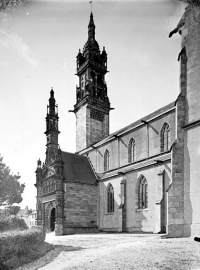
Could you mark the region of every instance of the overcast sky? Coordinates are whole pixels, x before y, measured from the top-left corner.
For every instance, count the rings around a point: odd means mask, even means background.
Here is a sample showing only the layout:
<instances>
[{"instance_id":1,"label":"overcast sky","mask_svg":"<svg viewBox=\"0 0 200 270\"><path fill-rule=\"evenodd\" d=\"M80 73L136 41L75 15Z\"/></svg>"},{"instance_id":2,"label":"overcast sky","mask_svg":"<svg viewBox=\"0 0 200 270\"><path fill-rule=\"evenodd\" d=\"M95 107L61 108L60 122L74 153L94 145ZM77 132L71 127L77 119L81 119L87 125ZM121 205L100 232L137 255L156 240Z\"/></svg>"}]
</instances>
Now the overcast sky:
<instances>
[{"instance_id":1,"label":"overcast sky","mask_svg":"<svg viewBox=\"0 0 200 270\"><path fill-rule=\"evenodd\" d=\"M50 94L51 87L53 87L59 110L59 128L61 132L59 136L59 143L62 150L71 152L75 152L75 115L67 110L72 110L75 103L76 87L79 79L75 76L76 70L76 58L79 48L82 49L87 39L87 28L89 20L90 10L89 1L45 0L31 0L18 7L0 15L0 91L1 95L0 104L1 125L0 138L0 152L5 162L14 173L20 172L21 182L25 182L26 185L22 207L26 205L34 209L35 205L36 188L34 187L36 165L38 158L45 161L45 127L46 107ZM111 133L160 108L175 100L179 92L179 65L177 58L180 48L180 38L178 34L169 39L168 33L175 28L183 12L183 8L178 1L163 0L155 1L151 0L143 1L104 1L96 0L93 4L94 21L96 26L96 38L101 49L105 46L108 56L108 73L106 78L111 106L116 109L110 112L110 129Z\"/></svg>"}]
</instances>

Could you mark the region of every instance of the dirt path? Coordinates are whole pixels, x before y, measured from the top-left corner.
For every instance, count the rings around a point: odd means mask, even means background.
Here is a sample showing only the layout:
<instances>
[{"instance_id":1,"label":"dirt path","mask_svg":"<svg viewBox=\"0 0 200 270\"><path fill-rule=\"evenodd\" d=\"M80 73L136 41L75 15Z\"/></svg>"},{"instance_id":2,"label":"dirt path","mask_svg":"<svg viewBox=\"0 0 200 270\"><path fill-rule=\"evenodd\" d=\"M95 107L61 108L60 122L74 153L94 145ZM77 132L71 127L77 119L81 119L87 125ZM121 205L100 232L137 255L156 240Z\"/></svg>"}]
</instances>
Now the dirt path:
<instances>
[{"instance_id":1,"label":"dirt path","mask_svg":"<svg viewBox=\"0 0 200 270\"><path fill-rule=\"evenodd\" d=\"M43 257L33 263L20 268L17 270L33 270L37 269L44 270L87 270L97 270L134 269L141 270L146 269L181 270L200 269L200 243L194 242L193 239L161 239L159 235L146 235L124 234L97 234L64 236L56 237L52 234L48 234L46 240L47 242L55 245L55 250L53 250Z\"/></svg>"}]
</instances>

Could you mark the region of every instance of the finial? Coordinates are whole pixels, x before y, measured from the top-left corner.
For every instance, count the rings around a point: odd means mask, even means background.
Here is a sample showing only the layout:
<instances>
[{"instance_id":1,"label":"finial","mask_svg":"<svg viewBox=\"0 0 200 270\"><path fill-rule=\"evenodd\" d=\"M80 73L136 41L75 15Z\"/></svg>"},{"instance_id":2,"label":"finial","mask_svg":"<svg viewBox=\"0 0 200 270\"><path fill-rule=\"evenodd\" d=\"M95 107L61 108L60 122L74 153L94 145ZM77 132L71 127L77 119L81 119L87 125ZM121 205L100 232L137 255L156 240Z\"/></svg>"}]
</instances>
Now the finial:
<instances>
[{"instance_id":1,"label":"finial","mask_svg":"<svg viewBox=\"0 0 200 270\"><path fill-rule=\"evenodd\" d=\"M52 98L54 97L54 93L53 88L52 86L51 89L50 93Z\"/></svg>"},{"instance_id":2,"label":"finial","mask_svg":"<svg viewBox=\"0 0 200 270\"><path fill-rule=\"evenodd\" d=\"M37 163L38 166L36 167L41 168L41 162L40 158L37 162Z\"/></svg>"}]
</instances>

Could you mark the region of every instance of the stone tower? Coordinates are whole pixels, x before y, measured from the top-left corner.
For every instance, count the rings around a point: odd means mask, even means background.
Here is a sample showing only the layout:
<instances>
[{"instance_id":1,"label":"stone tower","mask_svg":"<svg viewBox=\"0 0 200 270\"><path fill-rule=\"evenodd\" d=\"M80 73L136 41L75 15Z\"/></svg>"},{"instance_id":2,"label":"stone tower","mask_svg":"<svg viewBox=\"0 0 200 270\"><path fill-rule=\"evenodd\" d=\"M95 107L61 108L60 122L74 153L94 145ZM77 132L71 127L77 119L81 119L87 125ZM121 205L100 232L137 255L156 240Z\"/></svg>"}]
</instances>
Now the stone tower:
<instances>
[{"instance_id":1,"label":"stone tower","mask_svg":"<svg viewBox=\"0 0 200 270\"><path fill-rule=\"evenodd\" d=\"M58 134L60 133L58 129L58 122L59 118L58 115L56 102L54 97L54 93L53 89L51 89L49 101L49 105L47 105L47 109L46 126L46 131L45 133L47 137L46 154L46 165L48 165L52 163L55 159L56 155L58 151Z\"/></svg>"},{"instance_id":2,"label":"stone tower","mask_svg":"<svg viewBox=\"0 0 200 270\"><path fill-rule=\"evenodd\" d=\"M200 186L200 166L200 111L199 107L200 101L200 7L197 1L190 1L180 21L175 29L170 33L170 37L177 32L181 35L181 50L178 59L180 63L180 93L176 103L177 121L177 136L175 146L172 152L172 176L173 182L169 191L168 222L168 234L170 237L198 235L200 232L200 210L199 206Z\"/></svg>"},{"instance_id":3,"label":"stone tower","mask_svg":"<svg viewBox=\"0 0 200 270\"><path fill-rule=\"evenodd\" d=\"M82 52L79 50L77 57L77 74L76 74L79 78L79 84L76 89L76 103L74 107L74 111L76 115L76 151L79 151L108 136L109 134L109 119L110 103L107 94L107 86L105 80L105 75L107 72L107 54L104 47L102 52L100 52L99 46L95 38L95 26L93 18L93 14L91 12L88 28L88 39L85 44Z\"/></svg>"}]
</instances>

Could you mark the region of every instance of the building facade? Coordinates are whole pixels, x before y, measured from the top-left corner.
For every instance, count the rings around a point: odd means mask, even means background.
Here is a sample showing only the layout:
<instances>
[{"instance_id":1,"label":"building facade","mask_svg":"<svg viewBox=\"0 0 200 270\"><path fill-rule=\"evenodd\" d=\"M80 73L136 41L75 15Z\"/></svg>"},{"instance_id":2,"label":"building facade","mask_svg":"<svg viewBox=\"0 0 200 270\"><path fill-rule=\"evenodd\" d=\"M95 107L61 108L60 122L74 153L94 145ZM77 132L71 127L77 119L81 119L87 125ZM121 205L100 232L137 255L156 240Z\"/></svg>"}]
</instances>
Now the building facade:
<instances>
[{"instance_id":1,"label":"building facade","mask_svg":"<svg viewBox=\"0 0 200 270\"><path fill-rule=\"evenodd\" d=\"M180 63L180 94L175 101L137 121L109 135L109 113L111 109L105 77L107 72L107 54L104 47L100 52L98 43L95 38L95 26L93 16L91 12L88 28L88 39L82 51L80 49L77 58L77 75L79 79L79 84L76 90L76 103L73 111L76 116L76 154L61 151L58 144L58 113L53 90L51 90L46 120L47 126L46 132L47 140L46 159L44 164L39 160L36 172L37 202L37 224L48 230L55 230L57 235L79 232L107 231L126 232L142 232L165 233L170 237L190 236L200 231L200 214L198 201L200 189L199 179L200 131L200 111L198 106L200 102L199 86L200 58L199 49L200 29L197 24L200 20L200 10L189 6L176 29L171 32L170 37L178 31L182 36L182 47L178 59Z\"/></svg>"}]
</instances>

